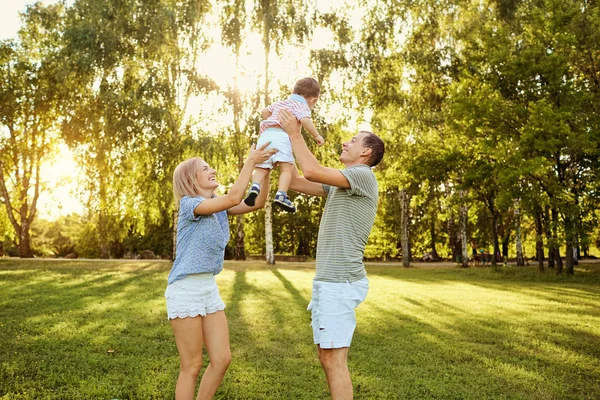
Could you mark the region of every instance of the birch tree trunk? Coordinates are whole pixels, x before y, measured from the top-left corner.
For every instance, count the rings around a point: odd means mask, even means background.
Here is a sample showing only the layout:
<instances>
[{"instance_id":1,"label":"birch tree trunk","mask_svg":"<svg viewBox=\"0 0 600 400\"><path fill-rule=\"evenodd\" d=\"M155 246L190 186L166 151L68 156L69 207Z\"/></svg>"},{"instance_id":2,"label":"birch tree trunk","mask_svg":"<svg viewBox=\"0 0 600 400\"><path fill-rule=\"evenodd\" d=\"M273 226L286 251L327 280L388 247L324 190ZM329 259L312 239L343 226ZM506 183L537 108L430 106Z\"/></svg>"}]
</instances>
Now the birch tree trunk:
<instances>
[{"instance_id":1,"label":"birch tree trunk","mask_svg":"<svg viewBox=\"0 0 600 400\"><path fill-rule=\"evenodd\" d=\"M275 261L273 244L272 223L272 204L270 200L270 192L269 194L264 207L265 217L265 242L266 246L265 251L266 260L267 264L274 265ZM266 12L263 16L263 22L264 26L263 31L263 39L265 59L264 103L264 107L268 106L270 102L269 95L269 63L270 41L269 35L271 30L268 20L269 17ZM263 182L263 187L270 191L270 182Z\"/></svg>"},{"instance_id":2,"label":"birch tree trunk","mask_svg":"<svg viewBox=\"0 0 600 400\"><path fill-rule=\"evenodd\" d=\"M267 264L274 265L275 261L273 244L272 225L272 204L270 200L270 186L268 181L262 184L264 189L269 190L264 208L265 212L265 228L266 260Z\"/></svg>"},{"instance_id":3,"label":"birch tree trunk","mask_svg":"<svg viewBox=\"0 0 600 400\"><path fill-rule=\"evenodd\" d=\"M402 189L399 194L401 205L401 238L402 258L402 262L404 267L410 267L410 259L409 232L409 207L408 205L409 201L409 197L407 193L406 189Z\"/></svg>"}]
</instances>

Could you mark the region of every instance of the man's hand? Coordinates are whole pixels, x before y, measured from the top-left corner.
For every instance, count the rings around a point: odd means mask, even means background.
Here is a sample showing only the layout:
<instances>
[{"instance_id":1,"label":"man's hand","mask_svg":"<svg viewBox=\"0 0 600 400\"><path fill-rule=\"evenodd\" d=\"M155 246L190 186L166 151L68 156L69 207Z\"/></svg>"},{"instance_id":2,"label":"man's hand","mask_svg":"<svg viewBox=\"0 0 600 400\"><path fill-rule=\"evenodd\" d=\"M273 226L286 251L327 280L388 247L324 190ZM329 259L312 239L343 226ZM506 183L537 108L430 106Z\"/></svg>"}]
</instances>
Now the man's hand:
<instances>
[{"instance_id":1,"label":"man's hand","mask_svg":"<svg viewBox=\"0 0 600 400\"><path fill-rule=\"evenodd\" d=\"M290 112L283 108L278 114L278 118L285 132L289 134L289 135L300 134L301 124L297 120Z\"/></svg>"}]
</instances>

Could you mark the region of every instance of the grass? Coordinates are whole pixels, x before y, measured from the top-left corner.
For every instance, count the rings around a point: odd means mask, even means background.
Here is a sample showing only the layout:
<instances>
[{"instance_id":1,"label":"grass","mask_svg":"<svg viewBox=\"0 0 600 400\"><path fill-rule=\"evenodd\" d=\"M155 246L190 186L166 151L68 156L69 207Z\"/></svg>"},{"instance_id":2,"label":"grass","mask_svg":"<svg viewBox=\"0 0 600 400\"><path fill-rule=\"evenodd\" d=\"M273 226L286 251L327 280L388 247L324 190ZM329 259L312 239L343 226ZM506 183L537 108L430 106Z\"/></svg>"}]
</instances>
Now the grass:
<instances>
[{"instance_id":1,"label":"grass","mask_svg":"<svg viewBox=\"0 0 600 400\"><path fill-rule=\"evenodd\" d=\"M366 302L358 308L358 325L349 359L357 399L600 399L600 264L581 264L573 278L537 273L535 267L486 268L403 268L396 265L368 264L370 291ZM53 261L0 259L0 399L172 399L178 371L178 355L166 316L163 294L170 266L169 262L123 261ZM256 262L226 262L225 270L217 277L230 325L233 362L215 399L328 399L328 390L312 342L309 313L305 311L309 298L314 265L310 263L280 263L273 269Z\"/></svg>"}]
</instances>

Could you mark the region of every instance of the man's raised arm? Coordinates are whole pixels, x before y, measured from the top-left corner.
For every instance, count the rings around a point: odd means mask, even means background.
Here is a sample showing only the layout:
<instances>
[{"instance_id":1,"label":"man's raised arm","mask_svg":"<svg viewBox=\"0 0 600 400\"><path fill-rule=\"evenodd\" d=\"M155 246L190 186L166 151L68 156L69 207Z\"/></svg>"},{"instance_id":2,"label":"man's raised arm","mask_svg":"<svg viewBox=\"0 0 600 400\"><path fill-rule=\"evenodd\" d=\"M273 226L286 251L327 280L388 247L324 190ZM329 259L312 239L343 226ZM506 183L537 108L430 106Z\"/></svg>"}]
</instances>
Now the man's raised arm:
<instances>
[{"instance_id":1,"label":"man's raised arm","mask_svg":"<svg viewBox=\"0 0 600 400\"><path fill-rule=\"evenodd\" d=\"M342 188L350 188L350 184L344 175L337 169L322 166L317 160L307 146L301 134L301 125L291 113L284 109L279 112L278 118L285 132L289 135L295 157L306 179L310 181L325 184Z\"/></svg>"}]
</instances>

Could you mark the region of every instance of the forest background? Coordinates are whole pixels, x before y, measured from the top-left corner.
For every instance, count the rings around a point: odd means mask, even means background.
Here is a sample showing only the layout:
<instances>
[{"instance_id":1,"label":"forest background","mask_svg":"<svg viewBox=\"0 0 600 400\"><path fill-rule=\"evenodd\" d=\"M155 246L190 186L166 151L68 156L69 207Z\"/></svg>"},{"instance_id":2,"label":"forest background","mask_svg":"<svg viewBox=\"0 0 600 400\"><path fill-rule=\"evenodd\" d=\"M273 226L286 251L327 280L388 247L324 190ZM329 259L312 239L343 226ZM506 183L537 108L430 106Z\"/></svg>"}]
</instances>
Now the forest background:
<instances>
[{"instance_id":1,"label":"forest background","mask_svg":"<svg viewBox=\"0 0 600 400\"><path fill-rule=\"evenodd\" d=\"M572 274L579 258L594 256L600 243L598 212L600 201L600 4L587 0L339 1L75 0L30 4L23 13L18 36L0 41L0 255L102 258L132 258L148 252L167 259L173 257L173 228L176 216L171 183L173 168L187 157L200 156L217 170L222 193L233 183L251 143L256 142L262 107L288 96L296 79L312 75L322 84L322 94L312 118L327 142L320 148L307 139L318 160L336 168L342 143L366 125L387 142L384 161L375 168L380 190L379 208L365 257L382 260L402 259L404 266L419 258L448 259L466 265L473 251L496 263L511 257L519 265L536 258L540 269L551 267ZM225 256L238 259L257 254L274 264L276 254L313 257L324 199L292 195L299 212L285 215L270 208L231 220L231 239ZM73 154L75 193L52 200L60 212L52 218L40 215L40 200L56 191L57 182L50 179L60 153Z\"/></svg>"}]
</instances>

